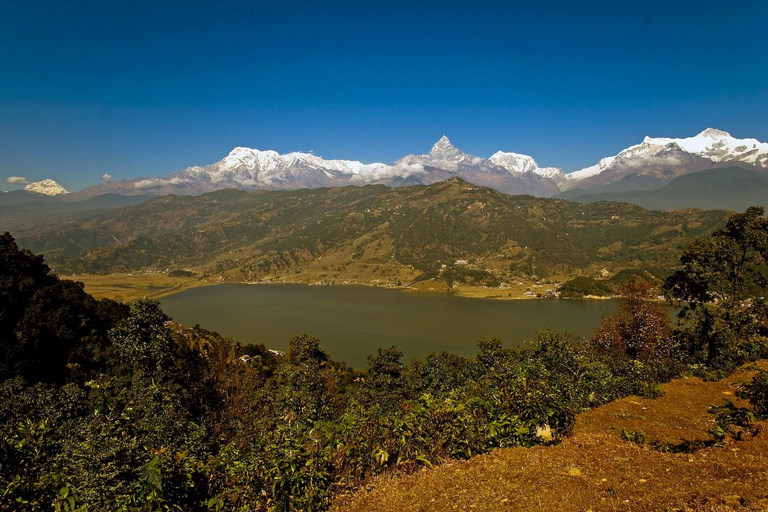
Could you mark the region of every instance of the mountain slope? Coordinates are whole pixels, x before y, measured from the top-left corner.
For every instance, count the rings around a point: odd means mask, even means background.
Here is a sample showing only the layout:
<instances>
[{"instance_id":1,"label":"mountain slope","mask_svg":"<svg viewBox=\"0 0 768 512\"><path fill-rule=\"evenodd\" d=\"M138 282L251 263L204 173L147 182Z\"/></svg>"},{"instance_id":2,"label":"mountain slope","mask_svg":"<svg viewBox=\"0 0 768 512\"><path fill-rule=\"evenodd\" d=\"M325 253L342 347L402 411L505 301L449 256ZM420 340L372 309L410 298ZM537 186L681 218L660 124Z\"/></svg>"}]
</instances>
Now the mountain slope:
<instances>
[{"instance_id":1,"label":"mountain slope","mask_svg":"<svg viewBox=\"0 0 768 512\"><path fill-rule=\"evenodd\" d=\"M125 196L113 194L107 194L80 201L72 201L72 194L66 194L51 196L28 192L21 190L17 190L6 193L0 194L0 231L25 229L74 219L87 215L95 210L115 208L139 204L149 199L151 196Z\"/></svg>"},{"instance_id":2,"label":"mountain slope","mask_svg":"<svg viewBox=\"0 0 768 512\"><path fill-rule=\"evenodd\" d=\"M439 272L442 264L452 267L457 260L469 260L468 269L482 270L499 282L519 276L566 274L642 266L648 268L670 265L692 237L704 235L722 223L726 215L721 211L650 212L636 206L617 203L579 204L556 199L540 199L528 196L511 196L455 178L434 185L393 188L375 186L247 193L230 189L196 197L166 196L135 206L102 212L80 220L16 232L20 244L43 254L58 271L107 273L192 268L198 275L237 281L324 274L329 281L336 277L391 284L398 279L386 269L407 268L411 279L420 273Z\"/></svg>"}]
</instances>

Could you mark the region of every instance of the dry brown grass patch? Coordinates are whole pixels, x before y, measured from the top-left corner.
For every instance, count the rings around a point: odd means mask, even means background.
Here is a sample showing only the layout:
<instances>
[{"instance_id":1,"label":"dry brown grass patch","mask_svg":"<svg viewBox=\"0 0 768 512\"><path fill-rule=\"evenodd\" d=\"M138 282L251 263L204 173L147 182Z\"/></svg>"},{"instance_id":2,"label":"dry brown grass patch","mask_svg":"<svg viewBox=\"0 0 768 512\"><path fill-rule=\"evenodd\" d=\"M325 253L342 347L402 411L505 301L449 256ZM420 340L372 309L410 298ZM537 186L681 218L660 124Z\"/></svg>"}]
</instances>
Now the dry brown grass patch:
<instances>
[{"instance_id":1,"label":"dry brown grass patch","mask_svg":"<svg viewBox=\"0 0 768 512\"><path fill-rule=\"evenodd\" d=\"M754 435L748 435L740 441L729 439L722 443L699 448L691 453L664 452L650 447L650 440L675 445L683 442L712 441L709 431L715 418L707 412L711 405L721 405L725 398L735 400L735 387L750 376L749 370L741 370L725 379L715 382L704 382L697 378L679 379L662 386L665 395L656 400L628 397L579 416L573 435L558 445L505 449L462 462L456 462L431 470L400 477L385 476L376 480L368 490L337 502L331 510L378 512L431 511L564 510L768 510L768 423L757 423ZM621 429L645 432L647 443L642 445L621 439Z\"/></svg>"}]
</instances>

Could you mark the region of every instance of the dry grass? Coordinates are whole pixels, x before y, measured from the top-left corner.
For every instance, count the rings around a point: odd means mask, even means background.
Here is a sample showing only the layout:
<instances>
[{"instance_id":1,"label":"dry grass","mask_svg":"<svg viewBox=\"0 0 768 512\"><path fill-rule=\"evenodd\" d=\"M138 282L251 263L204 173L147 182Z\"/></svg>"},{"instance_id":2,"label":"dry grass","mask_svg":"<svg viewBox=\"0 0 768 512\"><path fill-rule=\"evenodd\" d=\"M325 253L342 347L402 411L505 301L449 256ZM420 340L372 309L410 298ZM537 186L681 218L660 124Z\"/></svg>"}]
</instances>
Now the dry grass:
<instances>
[{"instance_id":1,"label":"dry grass","mask_svg":"<svg viewBox=\"0 0 768 512\"><path fill-rule=\"evenodd\" d=\"M85 275L63 276L67 279L84 282L86 292L97 298L108 298L126 302L146 297L155 299L208 283L201 282L196 278L172 277L162 274L115 274L111 275Z\"/></svg>"},{"instance_id":2,"label":"dry grass","mask_svg":"<svg viewBox=\"0 0 768 512\"><path fill-rule=\"evenodd\" d=\"M573 434L558 445L498 450L490 454L405 476L379 478L365 491L338 501L331 510L376 512L397 511L595 510L768 510L768 424L759 422L756 435L746 435L740 442L729 438L722 444L696 449L689 453L662 452L648 446L654 439L665 445L711 440L708 432L713 424L713 416L707 412L711 405L721 405L726 398L734 400L734 388L751 374L746 370L741 370L728 378L715 382L704 382L695 378L676 380L663 386L664 396L656 400L629 397L580 415ZM621 439L622 428L644 433L648 444L640 445Z\"/></svg>"},{"instance_id":3,"label":"dry grass","mask_svg":"<svg viewBox=\"0 0 768 512\"><path fill-rule=\"evenodd\" d=\"M97 298L108 298L127 302L145 297L156 299L194 287L225 283L234 283L243 282L243 277L238 270L202 280L195 277L170 277L159 273L137 274L116 274L104 275L84 274L63 277L84 283L87 292ZM313 263L298 274L291 273L265 277L265 281L279 283L316 284L327 282L336 285L364 285L399 288L395 283L410 283L417 274L409 267L393 263L353 265L344 266L329 256L322 261L329 266L324 269ZM536 299L536 295L526 295L526 292L541 293L552 286L528 281L505 288L488 288L480 286L457 285L452 289L443 281L429 280L412 284L406 288L402 288L404 292L443 293L452 293L461 297L494 299L501 300Z\"/></svg>"}]
</instances>

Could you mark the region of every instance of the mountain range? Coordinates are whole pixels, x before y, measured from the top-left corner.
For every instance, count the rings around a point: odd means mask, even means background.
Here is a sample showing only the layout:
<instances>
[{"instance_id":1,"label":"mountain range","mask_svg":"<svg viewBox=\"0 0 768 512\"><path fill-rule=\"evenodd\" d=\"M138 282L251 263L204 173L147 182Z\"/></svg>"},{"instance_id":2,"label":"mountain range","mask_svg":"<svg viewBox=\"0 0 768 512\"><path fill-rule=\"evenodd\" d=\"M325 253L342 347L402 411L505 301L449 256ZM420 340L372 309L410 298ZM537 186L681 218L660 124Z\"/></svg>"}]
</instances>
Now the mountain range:
<instances>
[{"instance_id":1,"label":"mountain range","mask_svg":"<svg viewBox=\"0 0 768 512\"><path fill-rule=\"evenodd\" d=\"M455 147L445 136L436 142L428 153L420 155L410 154L391 163L366 163L350 160L327 160L313 154L297 152L280 154L275 151L236 147L221 161L208 165L190 167L165 177L154 177L108 182L76 192L70 200L81 200L108 193L122 195L194 195L227 188L246 190L281 190L374 184L397 186L435 183L453 177L459 177L473 184L488 186L508 194L524 194L546 197L574 198L586 194L660 189L677 177L704 170L734 166L758 172L768 172L768 144L751 138L738 139L723 131L709 128L694 136L686 138L646 138L639 144L634 145L589 167L567 174L557 168L539 166L532 156L500 151L487 158L468 154Z\"/></svg>"}]
</instances>

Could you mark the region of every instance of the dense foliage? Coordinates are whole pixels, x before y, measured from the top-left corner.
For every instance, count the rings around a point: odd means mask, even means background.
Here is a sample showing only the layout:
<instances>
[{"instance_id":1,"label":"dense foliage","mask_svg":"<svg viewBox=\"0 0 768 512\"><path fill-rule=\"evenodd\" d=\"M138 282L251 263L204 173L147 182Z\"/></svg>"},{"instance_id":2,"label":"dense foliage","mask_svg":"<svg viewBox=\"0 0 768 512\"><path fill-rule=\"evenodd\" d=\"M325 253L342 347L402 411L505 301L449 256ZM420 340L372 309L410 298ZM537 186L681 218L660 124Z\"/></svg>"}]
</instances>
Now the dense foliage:
<instances>
[{"instance_id":1,"label":"dense foliage","mask_svg":"<svg viewBox=\"0 0 768 512\"><path fill-rule=\"evenodd\" d=\"M332 495L353 489L378 472L410 470L503 447L553 442L570 431L577 413L629 394L657 395L657 383L682 372L723 370L738 362L765 354L765 317L754 291L762 290L765 222L759 209L732 217L725 229L687 249L678 272L667 280L667 292L685 301L691 313L674 329L648 283L638 279L626 280L617 313L606 318L586 343L544 330L521 350L509 350L496 338L480 340L474 358L438 353L405 364L397 347L382 348L370 356L364 372L330 360L317 339L309 335L292 337L286 354L273 353L262 346L244 346L199 328L184 328L169 321L156 302L139 299L128 308L108 301L94 301L78 284L56 279L40 258L18 248L9 234L2 238L3 275L1 284L3 345L0 391L0 510L316 510L324 508ZM767 380L763 374L742 391L760 411L765 411ZM696 267L713 252L731 259L719 267Z\"/></svg>"},{"instance_id":2,"label":"dense foliage","mask_svg":"<svg viewBox=\"0 0 768 512\"><path fill-rule=\"evenodd\" d=\"M751 207L744 213L734 215L728 219L725 228L717 230L710 238L697 240L685 249L680 259L680 268L665 281L665 293L681 307L678 337L691 358L705 362L709 368L726 371L743 362L768 353L768 307L765 302L768 270L768 223L762 207Z\"/></svg>"},{"instance_id":3,"label":"dense foliage","mask_svg":"<svg viewBox=\"0 0 768 512\"><path fill-rule=\"evenodd\" d=\"M661 267L647 269L631 268L622 270L607 278L598 279L587 276L579 276L565 282L559 289L562 298L583 298L588 296L605 297L624 294L623 287L638 277L654 286L660 286L669 273L668 269Z\"/></svg>"}]
</instances>

